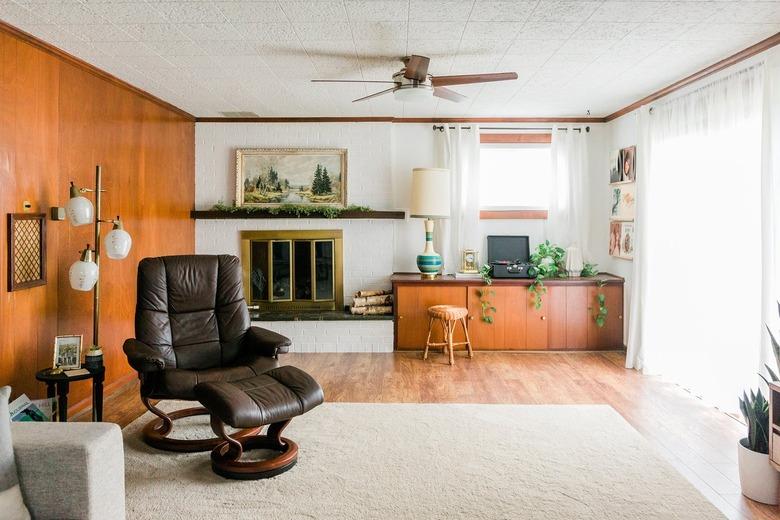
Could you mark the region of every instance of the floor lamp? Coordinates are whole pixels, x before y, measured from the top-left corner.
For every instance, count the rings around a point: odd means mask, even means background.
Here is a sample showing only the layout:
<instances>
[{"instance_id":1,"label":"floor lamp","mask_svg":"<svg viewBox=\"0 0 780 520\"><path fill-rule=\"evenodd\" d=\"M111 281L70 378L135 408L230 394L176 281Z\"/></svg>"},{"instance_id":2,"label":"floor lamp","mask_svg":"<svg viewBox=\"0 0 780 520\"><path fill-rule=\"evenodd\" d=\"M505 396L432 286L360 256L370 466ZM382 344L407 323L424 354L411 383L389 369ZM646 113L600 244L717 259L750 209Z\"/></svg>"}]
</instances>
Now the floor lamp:
<instances>
[{"instance_id":1,"label":"floor lamp","mask_svg":"<svg viewBox=\"0 0 780 520\"><path fill-rule=\"evenodd\" d=\"M85 366L94 368L103 364L103 352L99 345L99 308L100 296L99 269L101 253L101 245L100 224L113 224L112 230L105 236L105 252L109 259L124 259L129 253L132 243L131 237L124 229L119 216L115 219L101 219L102 185L102 167L97 165L95 175L95 189L79 188L71 181L69 200L65 210L68 219L73 226L94 224L94 249L88 244L81 254L80 259L72 264L69 271L69 280L72 288L81 291L93 291L93 343L85 356ZM94 193L95 205L82 194Z\"/></svg>"}]
</instances>

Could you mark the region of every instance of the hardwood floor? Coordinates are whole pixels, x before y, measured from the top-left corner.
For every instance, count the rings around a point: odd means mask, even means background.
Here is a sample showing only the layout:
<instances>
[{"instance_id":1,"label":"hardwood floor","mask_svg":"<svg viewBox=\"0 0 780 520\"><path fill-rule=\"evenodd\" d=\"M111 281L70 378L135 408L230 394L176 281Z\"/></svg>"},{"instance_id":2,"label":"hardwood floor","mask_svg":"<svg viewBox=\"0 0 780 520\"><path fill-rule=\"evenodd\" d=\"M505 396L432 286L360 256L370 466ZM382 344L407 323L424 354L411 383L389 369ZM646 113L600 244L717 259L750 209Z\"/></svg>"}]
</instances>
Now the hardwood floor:
<instances>
[{"instance_id":1,"label":"hardwood floor","mask_svg":"<svg viewBox=\"0 0 780 520\"><path fill-rule=\"evenodd\" d=\"M675 385L623 368L624 354L620 352L592 353L523 353L477 352L473 361L458 356L455 367L446 366L444 357L437 353L427 362L422 362L420 353L407 352L388 354L289 354L281 357L282 364L295 365L311 373L323 386L328 402L440 402L542 404L610 404L690 481L728 517L734 519L780 519L780 508L761 505L745 499L740 493L736 454L736 441L745 434L745 427L733 418L704 404ZM111 395L105 402L105 419L125 426L145 412L138 396L138 383L134 382ZM87 410L78 417L88 421Z\"/></svg>"}]
</instances>

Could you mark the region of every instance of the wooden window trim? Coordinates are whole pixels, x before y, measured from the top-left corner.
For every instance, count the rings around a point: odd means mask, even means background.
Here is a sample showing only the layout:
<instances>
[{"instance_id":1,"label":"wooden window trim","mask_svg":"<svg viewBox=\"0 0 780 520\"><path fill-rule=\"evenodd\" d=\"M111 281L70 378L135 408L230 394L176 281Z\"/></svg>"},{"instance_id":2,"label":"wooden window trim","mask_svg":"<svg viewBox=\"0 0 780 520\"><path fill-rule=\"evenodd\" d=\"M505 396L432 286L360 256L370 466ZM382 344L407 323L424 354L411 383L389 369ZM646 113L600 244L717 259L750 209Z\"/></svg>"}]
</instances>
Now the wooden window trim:
<instances>
[{"instance_id":1,"label":"wooden window trim","mask_svg":"<svg viewBox=\"0 0 780 520\"><path fill-rule=\"evenodd\" d=\"M483 144L551 144L551 133L480 133L480 142Z\"/></svg>"},{"instance_id":2,"label":"wooden window trim","mask_svg":"<svg viewBox=\"0 0 780 520\"><path fill-rule=\"evenodd\" d=\"M505 219L517 219L540 220L546 220L548 217L548 210L526 209L524 210L480 210L480 220Z\"/></svg>"},{"instance_id":3,"label":"wooden window trim","mask_svg":"<svg viewBox=\"0 0 780 520\"><path fill-rule=\"evenodd\" d=\"M482 133L479 141L483 144L551 144L551 133ZM539 209L520 209L516 210L480 210L480 220L506 219L513 220L546 220L548 217L548 211Z\"/></svg>"}]
</instances>

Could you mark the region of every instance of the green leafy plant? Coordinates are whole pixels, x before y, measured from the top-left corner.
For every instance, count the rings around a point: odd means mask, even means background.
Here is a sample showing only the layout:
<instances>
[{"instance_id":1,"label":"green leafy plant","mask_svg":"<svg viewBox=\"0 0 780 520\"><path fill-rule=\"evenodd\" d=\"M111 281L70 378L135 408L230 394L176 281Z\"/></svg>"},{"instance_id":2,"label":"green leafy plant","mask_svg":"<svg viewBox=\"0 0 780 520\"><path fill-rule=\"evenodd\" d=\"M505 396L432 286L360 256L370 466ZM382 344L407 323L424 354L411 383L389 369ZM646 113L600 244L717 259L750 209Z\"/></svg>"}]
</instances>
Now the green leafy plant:
<instances>
[{"instance_id":1,"label":"green leafy plant","mask_svg":"<svg viewBox=\"0 0 780 520\"><path fill-rule=\"evenodd\" d=\"M211 210L229 213L239 213L246 214L261 213L273 215L286 215L297 218L338 218L343 212L362 211L372 211L368 206L351 205L343 207L337 206L294 204L283 204L276 206L267 207L255 206L247 206L239 207L224 204L220 202L213 206Z\"/></svg>"},{"instance_id":2,"label":"green leafy plant","mask_svg":"<svg viewBox=\"0 0 780 520\"><path fill-rule=\"evenodd\" d=\"M780 344L768 324L764 324L770 337L771 344L778 372L780 372ZM773 382L778 382L780 379L775 371L767 364L764 364L769 376ZM778 308L778 313L780 316L780 301L777 302ZM759 374L767 383L769 382L763 374Z\"/></svg>"},{"instance_id":3,"label":"green leafy plant","mask_svg":"<svg viewBox=\"0 0 780 520\"><path fill-rule=\"evenodd\" d=\"M484 263L479 269L479 273L483 281L487 286L492 285L492 269L490 265Z\"/></svg>"},{"instance_id":4,"label":"green leafy plant","mask_svg":"<svg viewBox=\"0 0 780 520\"><path fill-rule=\"evenodd\" d=\"M597 268L597 264L588 263L586 262L583 266L580 276L583 277L591 277L595 276L599 274L599 272Z\"/></svg>"},{"instance_id":5,"label":"green leafy plant","mask_svg":"<svg viewBox=\"0 0 780 520\"><path fill-rule=\"evenodd\" d=\"M492 324L494 321L494 317L490 313L495 313L497 310L495 306L490 302L489 297L495 294L493 290L489 289L476 289L477 294L480 299L481 311L481 315L480 320L488 324Z\"/></svg>"},{"instance_id":6,"label":"green leafy plant","mask_svg":"<svg viewBox=\"0 0 780 520\"><path fill-rule=\"evenodd\" d=\"M596 296L598 307L597 312L594 316L595 324L600 328L604 327L607 318L608 312L606 305L606 297L603 292L599 292ZM607 284L605 280L599 280L596 282L599 289L605 287L603 286Z\"/></svg>"},{"instance_id":7,"label":"green leafy plant","mask_svg":"<svg viewBox=\"0 0 780 520\"><path fill-rule=\"evenodd\" d=\"M752 451L765 454L768 453L769 409L769 404L759 389L755 394L751 389L749 397L745 391L739 400L741 412L748 426L747 446L744 446Z\"/></svg>"},{"instance_id":8,"label":"green leafy plant","mask_svg":"<svg viewBox=\"0 0 780 520\"><path fill-rule=\"evenodd\" d=\"M563 266L565 251L562 247L552 244L548 241L538 245L535 251L530 258L531 267L530 274L535 277L533 282L529 287L529 293L534 300L534 305L537 310L541 308L542 304L542 294L545 294L547 290L543 282L544 279L565 277L565 270Z\"/></svg>"}]
</instances>

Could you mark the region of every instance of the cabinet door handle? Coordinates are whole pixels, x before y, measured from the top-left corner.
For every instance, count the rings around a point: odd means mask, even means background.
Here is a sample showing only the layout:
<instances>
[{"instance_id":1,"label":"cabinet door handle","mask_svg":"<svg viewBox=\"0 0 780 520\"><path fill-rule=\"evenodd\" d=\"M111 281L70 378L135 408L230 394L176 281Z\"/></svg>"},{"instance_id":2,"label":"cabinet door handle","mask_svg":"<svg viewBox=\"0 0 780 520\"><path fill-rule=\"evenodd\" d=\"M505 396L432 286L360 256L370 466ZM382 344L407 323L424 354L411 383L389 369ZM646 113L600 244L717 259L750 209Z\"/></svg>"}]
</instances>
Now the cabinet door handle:
<instances>
[{"instance_id":1,"label":"cabinet door handle","mask_svg":"<svg viewBox=\"0 0 780 520\"><path fill-rule=\"evenodd\" d=\"M546 316L541 316L541 317L540 319L544 321L545 319L546 321Z\"/></svg>"},{"instance_id":2,"label":"cabinet door handle","mask_svg":"<svg viewBox=\"0 0 780 520\"><path fill-rule=\"evenodd\" d=\"M403 317L404 316L400 315L398 317L399 321L401 319L403 319Z\"/></svg>"},{"instance_id":3,"label":"cabinet door handle","mask_svg":"<svg viewBox=\"0 0 780 520\"><path fill-rule=\"evenodd\" d=\"M475 318L473 316L469 316L468 318L469 320L473 320Z\"/></svg>"},{"instance_id":4,"label":"cabinet door handle","mask_svg":"<svg viewBox=\"0 0 780 520\"><path fill-rule=\"evenodd\" d=\"M623 315L619 315L618 318L622 320L623 319Z\"/></svg>"}]
</instances>

